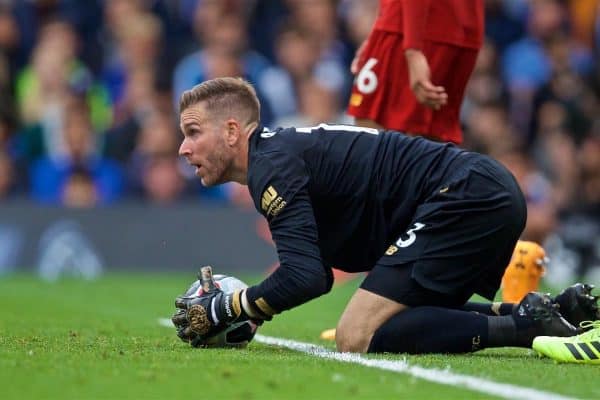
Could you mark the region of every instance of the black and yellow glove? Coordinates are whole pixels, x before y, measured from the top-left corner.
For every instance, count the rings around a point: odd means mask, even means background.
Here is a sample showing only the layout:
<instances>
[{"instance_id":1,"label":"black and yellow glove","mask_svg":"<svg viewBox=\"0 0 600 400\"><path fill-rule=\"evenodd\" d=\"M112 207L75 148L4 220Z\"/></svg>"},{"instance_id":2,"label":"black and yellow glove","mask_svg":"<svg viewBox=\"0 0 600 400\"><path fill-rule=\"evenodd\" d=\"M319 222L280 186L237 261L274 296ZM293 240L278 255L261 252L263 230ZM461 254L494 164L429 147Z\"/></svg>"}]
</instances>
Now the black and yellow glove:
<instances>
[{"instance_id":1,"label":"black and yellow glove","mask_svg":"<svg viewBox=\"0 0 600 400\"><path fill-rule=\"evenodd\" d=\"M209 265L201 268L199 275L199 281L201 288L197 295L196 290L190 290L184 295L176 298L175 303L177 310L171 319L177 330L177 334L179 338L195 347L200 346L206 339L216 335L235 322L248 320L249 316L245 313L241 304L242 289L229 293L225 293L216 285L212 275L212 269ZM195 292L190 296L190 291Z\"/></svg>"}]
</instances>

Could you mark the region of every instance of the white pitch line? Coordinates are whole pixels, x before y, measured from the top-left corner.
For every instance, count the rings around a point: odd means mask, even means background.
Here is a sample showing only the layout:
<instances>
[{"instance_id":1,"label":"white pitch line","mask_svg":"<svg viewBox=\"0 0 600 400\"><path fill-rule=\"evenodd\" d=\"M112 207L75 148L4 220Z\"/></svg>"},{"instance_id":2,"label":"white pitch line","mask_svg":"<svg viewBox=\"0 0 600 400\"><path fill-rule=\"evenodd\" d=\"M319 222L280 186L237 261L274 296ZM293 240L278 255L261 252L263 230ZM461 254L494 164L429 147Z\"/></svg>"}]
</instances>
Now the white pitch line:
<instances>
[{"instance_id":1,"label":"white pitch line","mask_svg":"<svg viewBox=\"0 0 600 400\"><path fill-rule=\"evenodd\" d=\"M433 382L453 386L465 387L471 390L508 399L545 400L574 400L574 398L553 393L515 385L496 382L471 376L453 373L446 370L430 369L412 365L405 361L399 360L392 360L370 359L356 353L341 353L332 351L318 345L279 338L265 336L257 334L253 340L265 344L278 346L306 353L317 357L366 366L379 369L402 373Z\"/></svg>"},{"instance_id":2,"label":"white pitch line","mask_svg":"<svg viewBox=\"0 0 600 400\"><path fill-rule=\"evenodd\" d=\"M575 398L535 389L509 384L496 382L489 380L472 376L454 373L447 370L425 368L410 364L404 360L392 360L370 359L356 353L345 353L335 352L318 345L256 334L254 340L260 343L287 348L321 358L360 365L373 368L406 374L435 383L467 388L467 389L507 399L538 400L575 400ZM173 327L171 320L166 318L159 318L159 324L168 327Z\"/></svg>"}]
</instances>

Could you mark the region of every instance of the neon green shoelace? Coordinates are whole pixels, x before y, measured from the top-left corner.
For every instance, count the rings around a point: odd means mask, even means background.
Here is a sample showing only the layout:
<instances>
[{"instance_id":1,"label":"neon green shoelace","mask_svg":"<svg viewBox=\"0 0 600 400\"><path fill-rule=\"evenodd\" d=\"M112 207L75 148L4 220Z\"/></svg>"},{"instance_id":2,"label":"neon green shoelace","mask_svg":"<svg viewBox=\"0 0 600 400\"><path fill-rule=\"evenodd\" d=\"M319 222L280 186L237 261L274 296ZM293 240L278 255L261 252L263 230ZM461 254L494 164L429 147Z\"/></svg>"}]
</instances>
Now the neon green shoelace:
<instances>
[{"instance_id":1,"label":"neon green shoelace","mask_svg":"<svg viewBox=\"0 0 600 400\"><path fill-rule=\"evenodd\" d=\"M582 321L579 326L584 329L593 328L586 332L579 335L580 338L584 340L589 340L600 339L600 320L594 321Z\"/></svg>"}]
</instances>

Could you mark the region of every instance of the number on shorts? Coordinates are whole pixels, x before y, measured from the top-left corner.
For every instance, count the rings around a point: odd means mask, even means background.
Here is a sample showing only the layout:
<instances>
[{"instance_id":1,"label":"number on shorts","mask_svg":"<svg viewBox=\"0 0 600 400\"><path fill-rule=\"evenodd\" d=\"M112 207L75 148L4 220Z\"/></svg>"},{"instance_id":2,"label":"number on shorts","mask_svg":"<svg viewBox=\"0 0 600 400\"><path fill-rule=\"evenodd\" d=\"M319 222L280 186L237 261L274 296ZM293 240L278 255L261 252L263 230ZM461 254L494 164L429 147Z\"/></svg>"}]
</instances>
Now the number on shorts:
<instances>
[{"instance_id":1,"label":"number on shorts","mask_svg":"<svg viewBox=\"0 0 600 400\"><path fill-rule=\"evenodd\" d=\"M378 79L376 73L371 69L377 64L378 60L374 58L370 58L364 65L357 76L356 80L356 84L357 88L361 93L365 94L369 94L375 91L377 87L378 83Z\"/></svg>"},{"instance_id":2,"label":"number on shorts","mask_svg":"<svg viewBox=\"0 0 600 400\"><path fill-rule=\"evenodd\" d=\"M415 232L421 229L426 226L422 223L416 222L413 227L406 232L408 236L409 237L405 240L404 241L401 237L396 241L396 245L399 247L404 248L408 247L414 243L416 239L416 236Z\"/></svg>"}]
</instances>

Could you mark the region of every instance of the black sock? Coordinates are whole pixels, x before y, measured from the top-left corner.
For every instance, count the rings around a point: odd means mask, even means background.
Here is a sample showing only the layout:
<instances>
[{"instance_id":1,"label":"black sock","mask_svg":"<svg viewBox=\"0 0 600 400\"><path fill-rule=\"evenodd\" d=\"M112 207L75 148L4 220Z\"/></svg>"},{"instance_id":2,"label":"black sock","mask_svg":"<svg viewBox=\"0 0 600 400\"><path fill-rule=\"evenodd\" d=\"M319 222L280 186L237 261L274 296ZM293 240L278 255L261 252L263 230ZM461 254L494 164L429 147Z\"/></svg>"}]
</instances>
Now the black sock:
<instances>
[{"instance_id":1,"label":"black sock","mask_svg":"<svg viewBox=\"0 0 600 400\"><path fill-rule=\"evenodd\" d=\"M535 331L533 327L533 322L525 314L521 315L516 307L510 315L500 316L488 316L488 347L503 347L507 346L522 347L531 347L532 342L535 335Z\"/></svg>"},{"instance_id":2,"label":"black sock","mask_svg":"<svg viewBox=\"0 0 600 400\"><path fill-rule=\"evenodd\" d=\"M369 353L378 353L385 352L419 354L428 353L462 353L475 351L487 347L488 339L488 317L472 312L436 307L423 306L409 309L396 314L383 324L374 334L368 349Z\"/></svg>"},{"instance_id":3,"label":"black sock","mask_svg":"<svg viewBox=\"0 0 600 400\"><path fill-rule=\"evenodd\" d=\"M502 303L498 302L490 303L484 303L468 302L459 309L466 311L470 311L477 312L481 314L492 316L496 316L511 315L517 304L509 303Z\"/></svg>"}]
</instances>

